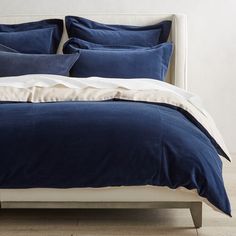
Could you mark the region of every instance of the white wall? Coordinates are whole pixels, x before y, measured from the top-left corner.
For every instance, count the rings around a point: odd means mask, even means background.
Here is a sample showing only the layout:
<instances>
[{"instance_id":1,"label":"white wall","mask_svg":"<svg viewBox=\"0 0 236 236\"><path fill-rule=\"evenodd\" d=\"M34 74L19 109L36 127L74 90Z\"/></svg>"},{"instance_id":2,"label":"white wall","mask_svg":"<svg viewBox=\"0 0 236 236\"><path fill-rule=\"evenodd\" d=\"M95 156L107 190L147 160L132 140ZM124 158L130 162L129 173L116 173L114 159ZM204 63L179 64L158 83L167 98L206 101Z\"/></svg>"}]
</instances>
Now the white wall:
<instances>
[{"instance_id":1,"label":"white wall","mask_svg":"<svg viewBox=\"0 0 236 236\"><path fill-rule=\"evenodd\" d=\"M218 127L223 135L228 146L231 152L236 152L236 60L236 0L16 0L12 1L6 0L0 0L0 15L15 14L76 14L75 9L79 8L83 11L93 12L94 11L123 13L186 13L188 17L189 49L188 66L188 80L189 90L200 95L204 102L206 107L212 115L216 122ZM64 5L59 13L54 11L55 5Z\"/></svg>"}]
</instances>

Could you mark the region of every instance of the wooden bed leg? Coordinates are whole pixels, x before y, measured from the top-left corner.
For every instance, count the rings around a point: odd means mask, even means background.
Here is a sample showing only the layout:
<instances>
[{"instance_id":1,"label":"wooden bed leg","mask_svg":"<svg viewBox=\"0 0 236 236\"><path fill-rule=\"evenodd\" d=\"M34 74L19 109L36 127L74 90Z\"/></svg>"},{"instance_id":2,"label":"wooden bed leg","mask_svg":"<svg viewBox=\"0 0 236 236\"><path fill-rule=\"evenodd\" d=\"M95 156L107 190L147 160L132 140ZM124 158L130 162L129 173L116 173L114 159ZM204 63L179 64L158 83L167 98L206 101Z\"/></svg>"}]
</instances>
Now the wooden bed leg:
<instances>
[{"instance_id":1,"label":"wooden bed leg","mask_svg":"<svg viewBox=\"0 0 236 236\"><path fill-rule=\"evenodd\" d=\"M190 207L190 211L193 219L194 226L197 228L203 227L202 226L202 202L192 202Z\"/></svg>"}]
</instances>

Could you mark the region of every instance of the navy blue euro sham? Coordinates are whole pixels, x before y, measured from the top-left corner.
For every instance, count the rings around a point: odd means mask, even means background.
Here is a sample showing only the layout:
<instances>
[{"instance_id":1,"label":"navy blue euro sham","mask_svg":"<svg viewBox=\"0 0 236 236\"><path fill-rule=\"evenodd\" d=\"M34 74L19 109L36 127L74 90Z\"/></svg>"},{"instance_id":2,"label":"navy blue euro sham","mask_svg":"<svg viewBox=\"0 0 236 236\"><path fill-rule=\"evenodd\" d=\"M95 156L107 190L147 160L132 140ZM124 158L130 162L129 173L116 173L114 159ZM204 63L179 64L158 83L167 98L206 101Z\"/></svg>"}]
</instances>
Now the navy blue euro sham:
<instances>
[{"instance_id":1,"label":"navy blue euro sham","mask_svg":"<svg viewBox=\"0 0 236 236\"><path fill-rule=\"evenodd\" d=\"M188 189L196 189L200 196L207 198L209 202L227 214L231 215L230 204L224 186L222 175L222 162L217 152L217 147L207 135L204 129L199 129L195 119L181 109L163 104L121 101L106 101L102 102L71 102L49 103L10 103L0 104L0 188L30 188L34 187L53 188L126 186L152 185L157 186L167 186L174 189L180 187L184 187Z\"/></svg>"},{"instance_id":2,"label":"navy blue euro sham","mask_svg":"<svg viewBox=\"0 0 236 236\"><path fill-rule=\"evenodd\" d=\"M23 54L19 53L2 51L0 50L0 77L9 76L18 76L28 74L53 74L58 75L69 76L69 72L74 63L76 62L79 57L79 54L64 55L38 54Z\"/></svg>"},{"instance_id":3,"label":"navy blue euro sham","mask_svg":"<svg viewBox=\"0 0 236 236\"><path fill-rule=\"evenodd\" d=\"M171 27L171 21L164 21L160 23L154 25L144 26L139 26L117 25L109 25L100 23L93 21L80 17L70 16L66 16L65 19L66 26L69 37L76 37L88 41L95 43L107 45L123 45L146 46L153 46L159 43L166 42L169 36L170 31Z\"/></svg>"},{"instance_id":4,"label":"navy blue euro sham","mask_svg":"<svg viewBox=\"0 0 236 236\"><path fill-rule=\"evenodd\" d=\"M47 20L18 24L14 24L8 25L4 24L0 24L0 43L8 47L12 48L21 53L36 54L52 54L56 53L62 36L63 30L63 20L57 19L49 19Z\"/></svg>"},{"instance_id":5,"label":"navy blue euro sham","mask_svg":"<svg viewBox=\"0 0 236 236\"><path fill-rule=\"evenodd\" d=\"M63 48L66 53L67 47L72 48L75 50L79 48L77 47L84 49L92 49L109 50L122 50L126 51L128 49L147 49L152 47L147 47L131 45L105 45L94 43L77 38L71 38L66 42L65 43L63 47ZM155 46L157 46L156 44Z\"/></svg>"},{"instance_id":6,"label":"navy blue euro sham","mask_svg":"<svg viewBox=\"0 0 236 236\"><path fill-rule=\"evenodd\" d=\"M97 45L93 43L92 44L76 38L72 38L64 44L63 52L67 54L76 53L80 53L80 57L71 70L70 75L73 77L90 77L94 76L110 78L150 78L160 80L164 80L166 75L169 63L172 53L172 43L165 43L152 47L137 47L133 48L132 46L124 47L118 47L116 48L108 46Z\"/></svg>"}]
</instances>

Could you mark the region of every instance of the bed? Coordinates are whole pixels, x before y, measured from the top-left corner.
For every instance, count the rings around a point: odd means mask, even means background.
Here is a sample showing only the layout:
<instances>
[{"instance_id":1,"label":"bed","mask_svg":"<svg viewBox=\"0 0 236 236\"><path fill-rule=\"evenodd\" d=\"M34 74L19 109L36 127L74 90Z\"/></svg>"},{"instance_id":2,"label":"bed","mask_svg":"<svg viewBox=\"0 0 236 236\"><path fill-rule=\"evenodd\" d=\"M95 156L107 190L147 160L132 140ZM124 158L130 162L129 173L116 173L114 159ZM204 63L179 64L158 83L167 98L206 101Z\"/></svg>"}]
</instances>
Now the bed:
<instances>
[{"instance_id":1,"label":"bed","mask_svg":"<svg viewBox=\"0 0 236 236\"><path fill-rule=\"evenodd\" d=\"M166 187L147 185L140 186L120 186L86 187L77 187L69 188L69 186L57 188L36 187L30 188L10 188L5 187L0 189L0 194L1 208L158 208L189 208L192 216L195 227L202 227L202 202L206 201L204 197L199 197L194 189L190 190L180 187L175 189ZM80 16L101 22L116 24L143 25L150 25L167 19L172 21L172 25L170 39L174 45L174 53L171 61L166 79L168 83L175 85L180 88L187 90L187 21L186 16L176 14L150 15L152 14L145 15L139 14L135 15L117 14L107 15L99 14L79 14ZM65 16L43 16L0 16L0 23L17 23L57 17L62 18ZM64 32L63 38L63 42L61 43L60 50L67 37Z\"/></svg>"}]
</instances>

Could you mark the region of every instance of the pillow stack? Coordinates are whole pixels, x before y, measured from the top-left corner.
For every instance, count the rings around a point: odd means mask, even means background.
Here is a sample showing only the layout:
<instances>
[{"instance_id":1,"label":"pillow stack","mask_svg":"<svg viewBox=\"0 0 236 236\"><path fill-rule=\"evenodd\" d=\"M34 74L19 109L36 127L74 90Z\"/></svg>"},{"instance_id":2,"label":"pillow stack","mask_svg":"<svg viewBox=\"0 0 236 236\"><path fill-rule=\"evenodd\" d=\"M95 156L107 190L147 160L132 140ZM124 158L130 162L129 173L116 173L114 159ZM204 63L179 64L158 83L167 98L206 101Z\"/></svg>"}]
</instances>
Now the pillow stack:
<instances>
[{"instance_id":1,"label":"pillow stack","mask_svg":"<svg viewBox=\"0 0 236 236\"><path fill-rule=\"evenodd\" d=\"M56 55L57 50L63 33L63 20L57 19L50 19L41 21L20 24L8 25L0 25L0 76L15 76L27 74L52 74L68 76L72 65L78 60L78 55Z\"/></svg>"},{"instance_id":2,"label":"pillow stack","mask_svg":"<svg viewBox=\"0 0 236 236\"><path fill-rule=\"evenodd\" d=\"M164 21L158 24L154 25L140 27L136 26L116 25L107 25L99 23L79 17L67 16L65 20L67 32L70 39L64 44L63 53L70 54L76 53L81 55L71 70L71 76L76 77L86 77L95 76L111 78L149 78L161 80L164 80L168 67L172 52L172 44L167 41L169 36L171 25L171 21Z\"/></svg>"},{"instance_id":3,"label":"pillow stack","mask_svg":"<svg viewBox=\"0 0 236 236\"><path fill-rule=\"evenodd\" d=\"M16 76L28 74L52 74L76 77L89 77L93 76L109 78L148 78L160 80L164 81L172 53L172 43L167 42L170 33L171 25L171 21L164 21L154 25L144 26L112 25L108 25L89 20L84 18L72 16L66 16L65 22L69 40L64 44L63 51L65 55L56 54L62 37L63 29L63 20L59 19L51 19L34 22L8 25L4 24L0 24L0 77L5 76Z\"/></svg>"}]
</instances>

